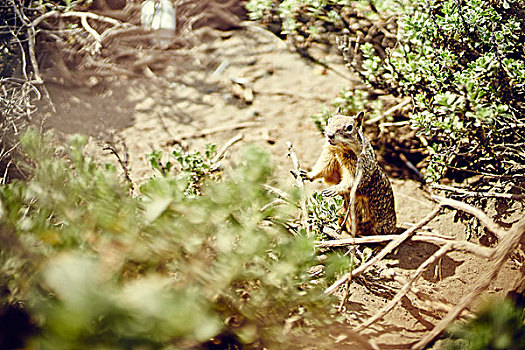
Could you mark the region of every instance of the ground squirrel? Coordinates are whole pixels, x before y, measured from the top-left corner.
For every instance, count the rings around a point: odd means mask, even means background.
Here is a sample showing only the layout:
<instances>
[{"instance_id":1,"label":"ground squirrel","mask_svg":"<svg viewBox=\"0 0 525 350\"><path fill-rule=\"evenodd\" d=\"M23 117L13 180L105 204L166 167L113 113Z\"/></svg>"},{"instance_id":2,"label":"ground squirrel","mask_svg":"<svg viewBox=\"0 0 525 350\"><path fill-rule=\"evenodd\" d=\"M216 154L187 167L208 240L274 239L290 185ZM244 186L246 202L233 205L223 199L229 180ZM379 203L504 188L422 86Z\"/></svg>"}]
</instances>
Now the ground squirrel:
<instances>
[{"instance_id":1,"label":"ground squirrel","mask_svg":"<svg viewBox=\"0 0 525 350\"><path fill-rule=\"evenodd\" d=\"M362 124L364 113L360 112L356 117L336 115L329 119L324 132L327 141L318 160L311 171L307 173L302 170L302 176L311 181L320 178L324 178L325 182L332 185L321 192L325 196L343 195L344 201L342 212L346 213L350 205L350 194L356 174L356 170L359 166L362 172L361 179L357 187L355 208L358 234L388 234L394 231L396 224L396 215L394 205L394 198L391 184L382 169L377 162L374 151L369 141L364 135L362 129ZM351 232L351 222L347 219L345 227L347 232ZM343 218L338 223L342 224Z\"/></svg>"}]
</instances>

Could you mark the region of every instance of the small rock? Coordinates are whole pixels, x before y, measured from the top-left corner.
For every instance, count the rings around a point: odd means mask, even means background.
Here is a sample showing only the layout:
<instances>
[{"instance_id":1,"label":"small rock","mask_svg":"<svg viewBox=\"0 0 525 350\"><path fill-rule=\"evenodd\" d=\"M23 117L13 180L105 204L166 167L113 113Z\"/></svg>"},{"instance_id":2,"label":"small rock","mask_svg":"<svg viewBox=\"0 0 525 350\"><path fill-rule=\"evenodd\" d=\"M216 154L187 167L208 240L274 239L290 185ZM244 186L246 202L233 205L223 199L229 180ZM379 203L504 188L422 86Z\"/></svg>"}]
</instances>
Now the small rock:
<instances>
[{"instance_id":1,"label":"small rock","mask_svg":"<svg viewBox=\"0 0 525 350\"><path fill-rule=\"evenodd\" d=\"M383 279L389 280L393 280L396 274L395 270L391 268L389 268L382 270L380 273L380 277Z\"/></svg>"},{"instance_id":2,"label":"small rock","mask_svg":"<svg viewBox=\"0 0 525 350\"><path fill-rule=\"evenodd\" d=\"M136 111L140 111L142 112L150 110L154 107L155 103L155 101L150 97L147 98L140 102L135 105L135 109Z\"/></svg>"}]
</instances>

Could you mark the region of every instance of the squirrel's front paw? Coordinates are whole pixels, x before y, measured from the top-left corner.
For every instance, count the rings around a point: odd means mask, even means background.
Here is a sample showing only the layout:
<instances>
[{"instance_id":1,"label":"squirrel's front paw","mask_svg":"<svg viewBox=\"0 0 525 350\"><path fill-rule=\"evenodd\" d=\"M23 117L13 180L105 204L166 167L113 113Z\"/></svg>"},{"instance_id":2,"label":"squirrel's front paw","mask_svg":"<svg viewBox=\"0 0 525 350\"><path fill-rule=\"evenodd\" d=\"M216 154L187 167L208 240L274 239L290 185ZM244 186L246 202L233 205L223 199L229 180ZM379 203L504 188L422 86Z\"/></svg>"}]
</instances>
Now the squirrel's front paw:
<instances>
[{"instance_id":1,"label":"squirrel's front paw","mask_svg":"<svg viewBox=\"0 0 525 350\"><path fill-rule=\"evenodd\" d=\"M299 169L299 174L298 174L300 178L304 181L312 181L312 180L308 174L309 173L305 170L301 169Z\"/></svg>"},{"instance_id":2,"label":"squirrel's front paw","mask_svg":"<svg viewBox=\"0 0 525 350\"><path fill-rule=\"evenodd\" d=\"M325 197L333 197L339 194L339 188L336 186L332 186L323 190L321 194Z\"/></svg>"}]
</instances>

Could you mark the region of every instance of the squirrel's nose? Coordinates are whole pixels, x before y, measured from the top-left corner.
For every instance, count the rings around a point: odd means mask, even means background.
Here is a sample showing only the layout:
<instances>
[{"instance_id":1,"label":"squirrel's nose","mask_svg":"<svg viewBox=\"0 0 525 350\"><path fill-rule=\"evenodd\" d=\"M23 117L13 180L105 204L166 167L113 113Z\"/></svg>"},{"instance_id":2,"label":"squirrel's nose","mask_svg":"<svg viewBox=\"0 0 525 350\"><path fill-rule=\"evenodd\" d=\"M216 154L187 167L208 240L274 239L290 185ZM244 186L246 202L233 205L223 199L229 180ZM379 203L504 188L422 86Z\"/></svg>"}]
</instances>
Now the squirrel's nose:
<instances>
[{"instance_id":1,"label":"squirrel's nose","mask_svg":"<svg viewBox=\"0 0 525 350\"><path fill-rule=\"evenodd\" d=\"M335 136L335 134L325 133L325 135L329 140L333 140Z\"/></svg>"}]
</instances>

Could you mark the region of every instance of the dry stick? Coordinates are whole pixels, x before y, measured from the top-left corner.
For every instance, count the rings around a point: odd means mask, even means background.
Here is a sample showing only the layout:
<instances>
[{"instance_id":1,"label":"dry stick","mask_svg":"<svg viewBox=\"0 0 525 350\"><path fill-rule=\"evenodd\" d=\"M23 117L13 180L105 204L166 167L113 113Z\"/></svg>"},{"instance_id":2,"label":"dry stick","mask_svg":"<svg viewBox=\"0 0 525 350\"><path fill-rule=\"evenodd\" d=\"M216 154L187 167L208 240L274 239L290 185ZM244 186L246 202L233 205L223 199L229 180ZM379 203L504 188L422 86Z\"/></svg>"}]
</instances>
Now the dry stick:
<instances>
[{"instance_id":1,"label":"dry stick","mask_svg":"<svg viewBox=\"0 0 525 350\"><path fill-rule=\"evenodd\" d=\"M35 19L30 23L23 20L18 10L15 5L15 10L24 23L28 27L27 31L30 60L35 74L35 83L43 84L43 80L40 74L34 48L35 46L35 37L36 33L35 28L46 19L54 17L65 18L75 17L80 18L82 26L95 40L95 48L94 52L99 53L101 46L101 42L108 29L101 35L92 28L87 21L87 18L111 24L115 27L131 27L131 24L122 22L112 18L99 15L89 12L83 12L71 11L64 13L56 11L51 11L40 16Z\"/></svg>"},{"instance_id":2,"label":"dry stick","mask_svg":"<svg viewBox=\"0 0 525 350\"><path fill-rule=\"evenodd\" d=\"M492 197L510 199L521 200L525 200L525 195L506 193L485 192L475 191L470 191L460 188L449 186L437 184L432 184L431 187L435 189L448 191L457 193L468 196L477 197Z\"/></svg>"},{"instance_id":3,"label":"dry stick","mask_svg":"<svg viewBox=\"0 0 525 350\"><path fill-rule=\"evenodd\" d=\"M318 94L303 94L295 92L283 91L275 91L259 90L255 90L254 92L259 95L283 96L300 99L302 99L313 100L311 99L322 101L327 101L331 99L330 97L324 97Z\"/></svg>"},{"instance_id":4,"label":"dry stick","mask_svg":"<svg viewBox=\"0 0 525 350\"><path fill-rule=\"evenodd\" d=\"M115 26L124 26L124 23L111 18L98 15L88 12L80 12L72 11L65 13L61 13L57 11L52 11L44 14L38 17L31 22L26 22L22 16L18 8L15 6L15 10L20 18L27 27L28 44L28 48L31 64L32 64L35 77L34 83L42 84L43 82L39 71L38 64L35 53L35 37L36 33L35 28L46 19L54 17L60 17L64 18L71 17L79 17L85 30L94 37L96 41L100 43L100 35L91 28L87 22L87 18L109 23Z\"/></svg>"},{"instance_id":5,"label":"dry stick","mask_svg":"<svg viewBox=\"0 0 525 350\"><path fill-rule=\"evenodd\" d=\"M442 205L445 206L451 207L455 209L461 210L472 215L478 219L481 223L484 226L491 232L496 235L497 238L500 239L505 235L505 231L498 225L491 220L485 213L478 209L470 205L463 202L434 195L430 197L435 200Z\"/></svg>"},{"instance_id":6,"label":"dry stick","mask_svg":"<svg viewBox=\"0 0 525 350\"><path fill-rule=\"evenodd\" d=\"M395 112L411 102L411 98L406 98L380 115L375 118L367 120L364 124L367 125L372 125L387 116L394 113Z\"/></svg>"},{"instance_id":7,"label":"dry stick","mask_svg":"<svg viewBox=\"0 0 525 350\"><path fill-rule=\"evenodd\" d=\"M334 230L334 229L328 227L324 227L322 232L329 237L334 238L332 239L337 240L349 238L352 237L348 234L343 232L339 233L339 228L338 230Z\"/></svg>"},{"instance_id":8,"label":"dry stick","mask_svg":"<svg viewBox=\"0 0 525 350\"><path fill-rule=\"evenodd\" d=\"M371 260L339 278L334 284L327 288L324 292L326 294L330 294L334 293L336 289L348 279L359 275L375 264L383 258L390 253L397 247L407 239L417 230L426 224L439 214L443 206L440 205L424 218L413 226L408 229L401 234L395 239L389 243L387 245L383 250L373 258Z\"/></svg>"},{"instance_id":9,"label":"dry stick","mask_svg":"<svg viewBox=\"0 0 525 350\"><path fill-rule=\"evenodd\" d=\"M81 19L81 23L83 28L93 37L94 41L95 41L94 46L92 53L96 54L100 53L100 51L102 47L100 34L90 26L87 20L87 16L82 16Z\"/></svg>"},{"instance_id":10,"label":"dry stick","mask_svg":"<svg viewBox=\"0 0 525 350\"><path fill-rule=\"evenodd\" d=\"M455 240L451 237L440 235L416 232L410 239L413 241L423 242L442 245L448 244L452 244L455 249L471 253L484 258L489 258L492 256L494 249L482 246L471 242ZM370 236L354 238L347 238L331 240L319 241L315 242L318 247L336 247L350 245L354 245L376 243L380 243L392 241L400 236L397 235L382 235L380 236Z\"/></svg>"},{"instance_id":11,"label":"dry stick","mask_svg":"<svg viewBox=\"0 0 525 350\"><path fill-rule=\"evenodd\" d=\"M30 57L31 64L34 72L36 81L33 82L36 83L41 84L43 81L40 76L38 65L35 54L34 48L35 44L34 39L35 32L34 27L30 24L28 19L20 10L17 6L15 2L13 2L13 8L18 17L23 24L27 27L28 45L28 49ZM27 82L27 73L25 70L26 63L25 54L23 48L21 49L23 61L23 74ZM17 36L15 34L14 36L18 41L21 44Z\"/></svg>"},{"instance_id":12,"label":"dry stick","mask_svg":"<svg viewBox=\"0 0 525 350\"><path fill-rule=\"evenodd\" d=\"M235 130L251 127L259 126L261 124L257 122L242 122L237 124L221 126L215 128L205 129L194 132L185 133L174 137L174 140L181 140L200 137L204 137L213 134L224 131Z\"/></svg>"},{"instance_id":13,"label":"dry stick","mask_svg":"<svg viewBox=\"0 0 525 350\"><path fill-rule=\"evenodd\" d=\"M450 244L446 244L437 251L420 265L411 278L407 282L390 302L377 313L364 322L354 330L358 332L369 326L384 317L393 307L397 305L400 300L409 292L411 288L413 283L417 280L426 268L441 258L449 252L454 247Z\"/></svg>"},{"instance_id":14,"label":"dry stick","mask_svg":"<svg viewBox=\"0 0 525 350\"><path fill-rule=\"evenodd\" d=\"M400 151L399 156L399 157L412 172L417 175L418 179L422 182L425 183L424 177L414 164L408 160L406 156L402 153Z\"/></svg>"},{"instance_id":15,"label":"dry stick","mask_svg":"<svg viewBox=\"0 0 525 350\"><path fill-rule=\"evenodd\" d=\"M477 298L480 294L488 288L491 282L495 279L512 252L516 249L525 234L525 217L518 222L503 236L501 243L495 249L493 257L494 258L488 273L482 277L480 282L467 294L458 302L457 306L428 333L418 342L411 349L422 349L444 330L458 317L463 310L471 304L473 300Z\"/></svg>"},{"instance_id":16,"label":"dry stick","mask_svg":"<svg viewBox=\"0 0 525 350\"><path fill-rule=\"evenodd\" d=\"M292 201L289 195L285 192L279 189L274 187L267 184L264 184L263 187L265 190L276 195L282 199L288 202L288 203L292 203Z\"/></svg>"},{"instance_id":17,"label":"dry stick","mask_svg":"<svg viewBox=\"0 0 525 350\"><path fill-rule=\"evenodd\" d=\"M228 149L230 148L236 143L242 140L244 136L241 132L228 141L223 147L212 160L212 163L216 163L223 159Z\"/></svg>"},{"instance_id":18,"label":"dry stick","mask_svg":"<svg viewBox=\"0 0 525 350\"><path fill-rule=\"evenodd\" d=\"M308 218L307 199L304 193L304 182L303 178L299 175L301 168L297 157L294 151L293 152L293 147L291 142L287 141L286 143L288 150L288 155L291 159L294 167L297 173L295 177L297 185L302 193L300 202L301 214L301 224L306 231L308 237L310 237L311 233L308 223Z\"/></svg>"},{"instance_id":19,"label":"dry stick","mask_svg":"<svg viewBox=\"0 0 525 350\"><path fill-rule=\"evenodd\" d=\"M363 146L360 153L358 156L356 168L356 172L353 184L350 192L349 201L349 206L346 214L340 228L340 234L346 225L349 214L351 219L351 234L352 238L355 238L357 234L357 224L355 208L356 204L356 192L362 178L363 168L362 162L364 149ZM345 284L345 288L344 293L339 305L339 311L343 311L342 310L343 305L347 302L349 295L349 290L351 279L351 275L347 280ZM352 265L351 268L353 268L353 264L355 260L355 244L351 248L351 261ZM360 129L358 133L361 139L361 145L365 144L364 143L364 137Z\"/></svg>"},{"instance_id":20,"label":"dry stick","mask_svg":"<svg viewBox=\"0 0 525 350\"><path fill-rule=\"evenodd\" d=\"M5 167L5 171L3 177L1 178L0 185L4 185L6 184L8 172L12 162L12 159L10 159L6 165Z\"/></svg>"},{"instance_id":21,"label":"dry stick","mask_svg":"<svg viewBox=\"0 0 525 350\"><path fill-rule=\"evenodd\" d=\"M59 17L63 18L74 17L81 18L83 17L111 24L115 26L126 26L131 27L131 24L122 22L112 18L95 14L90 12L85 12L71 11L63 13L56 11L52 11L42 15L31 22L31 26L35 27L39 25L43 21L49 18L54 17Z\"/></svg>"},{"instance_id":22,"label":"dry stick","mask_svg":"<svg viewBox=\"0 0 525 350\"><path fill-rule=\"evenodd\" d=\"M426 293L422 291L417 287L413 287L407 292L409 293L418 299L418 301L422 303L429 308L434 311L438 311L451 312L453 305L445 300L440 298L437 300L433 297ZM408 281L398 276L394 276L394 281L403 286L408 282ZM474 315L468 310L464 310L460 316L463 317L471 317Z\"/></svg>"},{"instance_id":23,"label":"dry stick","mask_svg":"<svg viewBox=\"0 0 525 350\"><path fill-rule=\"evenodd\" d=\"M37 58L36 60L35 47L35 38L36 32L33 26L29 26L27 29L28 43L28 48L31 64L33 68L34 78L34 80L30 82L32 83L37 84L42 84L43 80L40 73Z\"/></svg>"},{"instance_id":24,"label":"dry stick","mask_svg":"<svg viewBox=\"0 0 525 350\"><path fill-rule=\"evenodd\" d=\"M362 162L363 156L365 151L362 145L361 150L358 156L357 161L355 177L352 186L350 193L350 205L340 226L339 234L343 231L350 213L351 215L351 234L354 239L357 234L357 228L355 214L355 199L357 188L362 178L362 174L363 168ZM362 130L358 130L358 135L361 141L361 145L365 144L364 143L364 136ZM336 113L340 113L340 108L339 106Z\"/></svg>"},{"instance_id":25,"label":"dry stick","mask_svg":"<svg viewBox=\"0 0 525 350\"><path fill-rule=\"evenodd\" d=\"M10 32L13 38L15 38L20 50L22 62L22 65L21 70L24 77L25 81L28 81L29 80L27 74L27 61L25 51L21 42L17 35L14 33L12 29L10 29Z\"/></svg>"},{"instance_id":26,"label":"dry stick","mask_svg":"<svg viewBox=\"0 0 525 350\"><path fill-rule=\"evenodd\" d=\"M130 195L135 191L135 185L131 177L128 165L128 158L127 146L124 141L122 141L125 153L125 158L123 159L120 155L117 149L116 143L112 140L106 144L102 149L108 151L115 156L124 173L125 178L130 186Z\"/></svg>"},{"instance_id":27,"label":"dry stick","mask_svg":"<svg viewBox=\"0 0 525 350\"><path fill-rule=\"evenodd\" d=\"M280 198L277 198L262 207L260 210L262 212L266 211L267 209L275 206L287 204L288 203L284 200Z\"/></svg>"}]
</instances>

